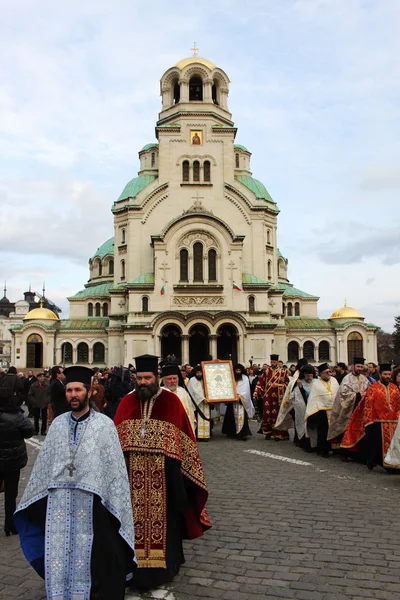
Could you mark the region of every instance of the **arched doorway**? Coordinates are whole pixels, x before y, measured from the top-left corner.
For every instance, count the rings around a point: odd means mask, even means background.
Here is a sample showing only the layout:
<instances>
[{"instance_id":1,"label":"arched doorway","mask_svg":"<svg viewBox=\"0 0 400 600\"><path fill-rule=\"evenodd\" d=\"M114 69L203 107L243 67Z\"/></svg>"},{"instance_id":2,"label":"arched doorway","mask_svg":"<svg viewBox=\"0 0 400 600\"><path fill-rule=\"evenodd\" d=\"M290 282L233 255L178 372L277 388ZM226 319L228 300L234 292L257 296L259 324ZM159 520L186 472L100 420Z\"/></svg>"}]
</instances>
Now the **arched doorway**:
<instances>
[{"instance_id":1,"label":"arched doorway","mask_svg":"<svg viewBox=\"0 0 400 600\"><path fill-rule=\"evenodd\" d=\"M225 360L232 360L233 364L235 364L239 361L237 360L238 354L237 347L238 333L236 327L230 324L225 324L220 326L217 332L218 337L217 340L217 358Z\"/></svg>"},{"instance_id":2,"label":"arched doorway","mask_svg":"<svg viewBox=\"0 0 400 600\"><path fill-rule=\"evenodd\" d=\"M363 357L363 339L361 334L357 332L351 332L348 336L347 340L348 362L349 365L353 364L354 357Z\"/></svg>"},{"instance_id":3,"label":"arched doorway","mask_svg":"<svg viewBox=\"0 0 400 600\"><path fill-rule=\"evenodd\" d=\"M179 361L181 360L181 332L180 328L176 325L171 324L166 326L162 329L161 336L161 351L162 359L164 359L169 355L174 354Z\"/></svg>"},{"instance_id":4,"label":"arched doorway","mask_svg":"<svg viewBox=\"0 0 400 600\"><path fill-rule=\"evenodd\" d=\"M201 361L205 361L209 359L209 331L207 327L201 324L196 324L190 329L189 333L190 337L189 342L189 361L192 366L198 365Z\"/></svg>"},{"instance_id":5,"label":"arched doorway","mask_svg":"<svg viewBox=\"0 0 400 600\"><path fill-rule=\"evenodd\" d=\"M38 334L32 334L27 338L26 367L29 368L43 368L43 341L42 337Z\"/></svg>"}]
</instances>

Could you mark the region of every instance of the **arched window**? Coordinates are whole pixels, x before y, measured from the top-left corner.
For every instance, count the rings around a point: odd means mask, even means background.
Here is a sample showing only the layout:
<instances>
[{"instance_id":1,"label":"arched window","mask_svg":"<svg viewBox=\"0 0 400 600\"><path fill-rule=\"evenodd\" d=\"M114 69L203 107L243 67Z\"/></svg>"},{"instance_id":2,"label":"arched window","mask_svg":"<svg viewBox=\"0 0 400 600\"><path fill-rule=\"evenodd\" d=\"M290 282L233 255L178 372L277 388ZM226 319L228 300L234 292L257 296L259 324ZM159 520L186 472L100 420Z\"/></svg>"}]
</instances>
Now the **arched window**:
<instances>
[{"instance_id":1,"label":"arched window","mask_svg":"<svg viewBox=\"0 0 400 600\"><path fill-rule=\"evenodd\" d=\"M109 275L113 275L114 273L114 261L115 260L111 259L108 264L108 269Z\"/></svg>"},{"instance_id":2,"label":"arched window","mask_svg":"<svg viewBox=\"0 0 400 600\"><path fill-rule=\"evenodd\" d=\"M93 303L89 302L88 307L88 316L91 317L93 316Z\"/></svg>"},{"instance_id":3,"label":"arched window","mask_svg":"<svg viewBox=\"0 0 400 600\"><path fill-rule=\"evenodd\" d=\"M249 296L248 300L249 312L255 312L255 300L254 296Z\"/></svg>"},{"instance_id":4,"label":"arched window","mask_svg":"<svg viewBox=\"0 0 400 600\"><path fill-rule=\"evenodd\" d=\"M95 305L95 315L96 317L100 317L101 315L101 306L99 302L98 301Z\"/></svg>"},{"instance_id":5,"label":"arched window","mask_svg":"<svg viewBox=\"0 0 400 600\"><path fill-rule=\"evenodd\" d=\"M289 317L293 316L293 307L291 302L290 301L287 305L287 316Z\"/></svg>"},{"instance_id":6,"label":"arched window","mask_svg":"<svg viewBox=\"0 0 400 600\"><path fill-rule=\"evenodd\" d=\"M185 248L180 251L180 281L188 281L188 252Z\"/></svg>"},{"instance_id":7,"label":"arched window","mask_svg":"<svg viewBox=\"0 0 400 600\"><path fill-rule=\"evenodd\" d=\"M72 344L68 342L64 342L61 347L62 357L62 363L65 364L72 364L73 360L73 351Z\"/></svg>"},{"instance_id":8,"label":"arched window","mask_svg":"<svg viewBox=\"0 0 400 600\"><path fill-rule=\"evenodd\" d=\"M121 279L125 279L126 274L125 273L125 260L121 260Z\"/></svg>"},{"instance_id":9,"label":"arched window","mask_svg":"<svg viewBox=\"0 0 400 600\"><path fill-rule=\"evenodd\" d=\"M83 342L82 342L78 344L77 349L77 359L78 363L88 363L89 359L89 349L87 344Z\"/></svg>"},{"instance_id":10,"label":"arched window","mask_svg":"<svg viewBox=\"0 0 400 600\"><path fill-rule=\"evenodd\" d=\"M210 182L211 180L211 166L209 161L205 161L203 166L204 172L204 182Z\"/></svg>"},{"instance_id":11,"label":"arched window","mask_svg":"<svg viewBox=\"0 0 400 600\"><path fill-rule=\"evenodd\" d=\"M194 161L193 164L193 181L195 182L199 182L200 180L200 162L198 161Z\"/></svg>"},{"instance_id":12,"label":"arched window","mask_svg":"<svg viewBox=\"0 0 400 600\"><path fill-rule=\"evenodd\" d=\"M272 265L270 260L269 259L267 265L268 275L268 279L271 279L272 277Z\"/></svg>"},{"instance_id":13,"label":"arched window","mask_svg":"<svg viewBox=\"0 0 400 600\"><path fill-rule=\"evenodd\" d=\"M208 280L211 281L216 281L217 279L216 258L216 250L212 249L210 249L208 253Z\"/></svg>"},{"instance_id":14,"label":"arched window","mask_svg":"<svg viewBox=\"0 0 400 600\"><path fill-rule=\"evenodd\" d=\"M311 341L306 341L303 346L303 357L309 360L314 360L314 343Z\"/></svg>"},{"instance_id":15,"label":"arched window","mask_svg":"<svg viewBox=\"0 0 400 600\"><path fill-rule=\"evenodd\" d=\"M193 247L194 274L194 282L203 282L203 246L200 242L196 242Z\"/></svg>"},{"instance_id":16,"label":"arched window","mask_svg":"<svg viewBox=\"0 0 400 600\"><path fill-rule=\"evenodd\" d=\"M149 300L147 296L143 296L142 299L142 312L147 313L149 310Z\"/></svg>"},{"instance_id":17,"label":"arched window","mask_svg":"<svg viewBox=\"0 0 400 600\"><path fill-rule=\"evenodd\" d=\"M297 301L294 305L294 312L295 316L300 316L300 303L298 302Z\"/></svg>"},{"instance_id":18,"label":"arched window","mask_svg":"<svg viewBox=\"0 0 400 600\"><path fill-rule=\"evenodd\" d=\"M185 160L182 164L182 178L183 182L189 182L189 161Z\"/></svg>"},{"instance_id":19,"label":"arched window","mask_svg":"<svg viewBox=\"0 0 400 600\"><path fill-rule=\"evenodd\" d=\"M354 357L363 356L363 339L361 334L357 332L352 332L348 335L347 342L348 364L353 364Z\"/></svg>"},{"instance_id":20,"label":"arched window","mask_svg":"<svg viewBox=\"0 0 400 600\"><path fill-rule=\"evenodd\" d=\"M319 344L318 351L318 355L319 361L329 361L330 359L330 346L328 341L321 341Z\"/></svg>"},{"instance_id":21,"label":"arched window","mask_svg":"<svg viewBox=\"0 0 400 600\"><path fill-rule=\"evenodd\" d=\"M284 302L282 304L282 312L285 317L286 311L286 306Z\"/></svg>"},{"instance_id":22,"label":"arched window","mask_svg":"<svg viewBox=\"0 0 400 600\"><path fill-rule=\"evenodd\" d=\"M279 278L281 274L281 266L280 261L278 261L277 266L277 272Z\"/></svg>"},{"instance_id":23,"label":"arched window","mask_svg":"<svg viewBox=\"0 0 400 600\"><path fill-rule=\"evenodd\" d=\"M271 243L270 231L268 228L267 233L267 244L270 245Z\"/></svg>"},{"instance_id":24,"label":"arched window","mask_svg":"<svg viewBox=\"0 0 400 600\"><path fill-rule=\"evenodd\" d=\"M219 105L218 96L218 85L214 82L212 86L212 100L214 104Z\"/></svg>"},{"instance_id":25,"label":"arched window","mask_svg":"<svg viewBox=\"0 0 400 600\"><path fill-rule=\"evenodd\" d=\"M103 304L103 317L107 317L108 315L108 304L109 303L105 302Z\"/></svg>"},{"instance_id":26,"label":"arched window","mask_svg":"<svg viewBox=\"0 0 400 600\"><path fill-rule=\"evenodd\" d=\"M100 342L96 342L93 346L93 362L96 363L104 363L105 361L105 348L104 344Z\"/></svg>"},{"instance_id":27,"label":"arched window","mask_svg":"<svg viewBox=\"0 0 400 600\"><path fill-rule=\"evenodd\" d=\"M176 81L174 85L173 92L174 98L174 104L175 104L179 103L180 99L180 86L178 81Z\"/></svg>"},{"instance_id":28,"label":"arched window","mask_svg":"<svg viewBox=\"0 0 400 600\"><path fill-rule=\"evenodd\" d=\"M290 341L288 345L288 361L291 362L297 362L299 359L299 344L295 341Z\"/></svg>"},{"instance_id":29,"label":"arched window","mask_svg":"<svg viewBox=\"0 0 400 600\"><path fill-rule=\"evenodd\" d=\"M126 233L125 229L122 229L121 232L121 243L124 244L126 243Z\"/></svg>"},{"instance_id":30,"label":"arched window","mask_svg":"<svg viewBox=\"0 0 400 600\"><path fill-rule=\"evenodd\" d=\"M240 163L239 162L239 153L236 153L235 156L235 168L239 168Z\"/></svg>"},{"instance_id":31,"label":"arched window","mask_svg":"<svg viewBox=\"0 0 400 600\"><path fill-rule=\"evenodd\" d=\"M189 101L202 101L203 99L203 84L202 80L199 76L195 76L190 79L189 86Z\"/></svg>"},{"instance_id":32,"label":"arched window","mask_svg":"<svg viewBox=\"0 0 400 600\"><path fill-rule=\"evenodd\" d=\"M98 265L98 276L102 276L102 264L101 260L99 260Z\"/></svg>"}]
</instances>

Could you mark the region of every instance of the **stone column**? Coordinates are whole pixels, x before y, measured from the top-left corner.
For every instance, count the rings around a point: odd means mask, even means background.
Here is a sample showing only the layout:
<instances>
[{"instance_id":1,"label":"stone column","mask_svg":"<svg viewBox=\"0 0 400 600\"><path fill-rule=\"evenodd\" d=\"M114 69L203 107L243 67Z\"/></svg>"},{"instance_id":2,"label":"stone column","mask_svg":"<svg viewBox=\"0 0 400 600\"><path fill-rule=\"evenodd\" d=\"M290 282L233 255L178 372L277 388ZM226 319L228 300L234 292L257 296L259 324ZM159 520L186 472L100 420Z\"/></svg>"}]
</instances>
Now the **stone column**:
<instances>
[{"instance_id":1,"label":"stone column","mask_svg":"<svg viewBox=\"0 0 400 600\"><path fill-rule=\"evenodd\" d=\"M189 102L189 88L188 81L186 80L181 80L180 83L180 102Z\"/></svg>"},{"instance_id":2,"label":"stone column","mask_svg":"<svg viewBox=\"0 0 400 600\"><path fill-rule=\"evenodd\" d=\"M182 354L181 358L182 364L186 364L189 363L189 342L190 336L186 334L182 335L181 334L181 339L182 343L181 348L181 354Z\"/></svg>"},{"instance_id":3,"label":"stone column","mask_svg":"<svg viewBox=\"0 0 400 600\"><path fill-rule=\"evenodd\" d=\"M211 334L210 336L209 334L210 348L210 353L213 359L217 359L217 342L218 336L215 334Z\"/></svg>"}]
</instances>

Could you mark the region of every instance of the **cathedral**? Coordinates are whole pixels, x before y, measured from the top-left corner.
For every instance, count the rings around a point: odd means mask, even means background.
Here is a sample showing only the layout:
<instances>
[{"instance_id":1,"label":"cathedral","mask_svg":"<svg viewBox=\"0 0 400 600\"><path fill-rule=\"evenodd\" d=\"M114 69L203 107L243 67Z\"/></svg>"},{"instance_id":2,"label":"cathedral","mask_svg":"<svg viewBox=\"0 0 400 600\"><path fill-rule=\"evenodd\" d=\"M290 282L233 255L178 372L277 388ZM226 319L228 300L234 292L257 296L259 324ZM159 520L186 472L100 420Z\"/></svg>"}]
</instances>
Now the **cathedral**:
<instances>
[{"instance_id":1,"label":"cathedral","mask_svg":"<svg viewBox=\"0 0 400 600\"><path fill-rule=\"evenodd\" d=\"M345 306L333 312L329 319L319 319L317 309L318 297L294 287L288 278L288 260L278 249L277 234L278 207L263 183L251 175L251 151L235 142L237 132L228 104L230 79L223 70L208 60L195 55L178 62L165 72L160 81L161 107L155 129L156 141L147 144L139 151L140 169L136 177L129 181L112 205L115 235L100 246L89 260L89 279L84 289L69 298L70 319L60 320L56 312L42 306L29 311L19 323L11 326L11 361L19 368L40 368L57 364L80 364L96 366L128 365L134 356L149 353L164 357L173 353L183 363L196 364L209 358L229 358L247 365L251 362L262 363L276 352L286 364L305 356L311 363L349 361L356 355L377 362L377 326L367 323L357 310Z\"/></svg>"}]
</instances>

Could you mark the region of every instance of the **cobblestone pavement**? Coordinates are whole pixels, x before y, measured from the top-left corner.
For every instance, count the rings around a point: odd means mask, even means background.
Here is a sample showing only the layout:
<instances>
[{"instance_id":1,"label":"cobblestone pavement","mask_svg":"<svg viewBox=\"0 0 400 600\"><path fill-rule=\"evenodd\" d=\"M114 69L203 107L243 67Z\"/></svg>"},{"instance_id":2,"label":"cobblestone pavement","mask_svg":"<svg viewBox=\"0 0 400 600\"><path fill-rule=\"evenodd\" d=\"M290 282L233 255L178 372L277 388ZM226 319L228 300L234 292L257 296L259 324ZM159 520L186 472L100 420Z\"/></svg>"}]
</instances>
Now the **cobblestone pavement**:
<instances>
[{"instance_id":1,"label":"cobblestone pavement","mask_svg":"<svg viewBox=\"0 0 400 600\"><path fill-rule=\"evenodd\" d=\"M179 575L167 589L155 591L141 596L128 592L126 598L163 598L167 600L194 600L206 598L219 598L225 600L268 600L274 598L293 598L301 600L362 600L370 598L397 600L400 595L400 525L397 517L400 495L400 475L389 475L377 468L371 473L362 465L342 463L337 456L326 459L304 453L289 442L266 441L262 436L255 435L246 442L225 439L217 427L213 440L199 445L210 493L208 508L213 527L203 538L185 543L186 562ZM20 599L39 600L45 598L43 583L27 564L19 548L18 538L0 538L0 600ZM29 445L30 465L34 460L38 450ZM22 472L21 491L29 475L29 467ZM254 433L256 424L252 423Z\"/></svg>"}]
</instances>

